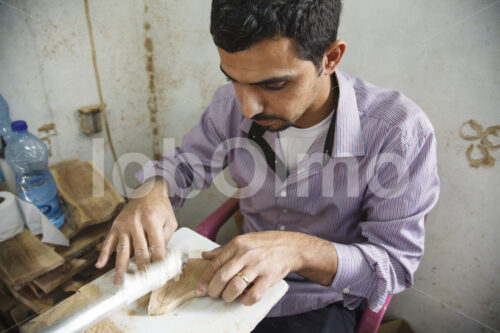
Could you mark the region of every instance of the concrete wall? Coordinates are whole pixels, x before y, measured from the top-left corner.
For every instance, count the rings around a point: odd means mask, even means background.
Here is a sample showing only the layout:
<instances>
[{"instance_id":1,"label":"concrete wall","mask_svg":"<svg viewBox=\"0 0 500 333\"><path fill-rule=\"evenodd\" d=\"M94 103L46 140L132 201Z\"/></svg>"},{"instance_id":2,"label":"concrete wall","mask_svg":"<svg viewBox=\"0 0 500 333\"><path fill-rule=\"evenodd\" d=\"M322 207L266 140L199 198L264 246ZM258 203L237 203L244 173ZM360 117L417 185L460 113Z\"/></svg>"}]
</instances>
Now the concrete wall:
<instances>
[{"instance_id":1,"label":"concrete wall","mask_svg":"<svg viewBox=\"0 0 500 333\"><path fill-rule=\"evenodd\" d=\"M341 66L342 70L362 77L377 85L400 89L424 109L434 124L439 144L439 163L442 186L440 202L427 219L426 255L417 274L414 287L393 298L387 317L405 317L417 332L479 332L500 330L499 241L499 164L489 167L471 168L464 154L470 143L460 138L458 130L466 120L475 119L485 127L500 124L499 102L500 6L497 1L440 0L402 1L393 0L373 1L350 0L345 2L339 37L347 41L348 50ZM112 135L118 155L134 151L153 158L154 142L164 137L173 137L179 142L182 135L194 125L213 93L224 81L218 69L218 56L208 33L210 4L209 0L101 1L90 0L90 8L103 93L109 116ZM33 133L45 136L38 128L45 124L55 123L56 134L50 138L53 162L76 156L83 160L92 159L92 138L80 133L76 114L77 108L99 103L93 69L83 1L45 0L40 1L2 0L0 4L0 91L11 105L11 118L27 120ZM194 226L225 199L214 188L191 200L177 213L181 225ZM102 150L105 157L105 175L111 179L113 163L109 148L106 144ZM129 187L137 185L132 176L138 165L131 165L125 170ZM223 239L228 239L235 229L229 225ZM500 159L499 150L490 152L494 158ZM148 100L156 100L156 105L148 104ZM102 132L92 137L103 138ZM154 88L149 84L153 77Z\"/></svg>"}]
</instances>

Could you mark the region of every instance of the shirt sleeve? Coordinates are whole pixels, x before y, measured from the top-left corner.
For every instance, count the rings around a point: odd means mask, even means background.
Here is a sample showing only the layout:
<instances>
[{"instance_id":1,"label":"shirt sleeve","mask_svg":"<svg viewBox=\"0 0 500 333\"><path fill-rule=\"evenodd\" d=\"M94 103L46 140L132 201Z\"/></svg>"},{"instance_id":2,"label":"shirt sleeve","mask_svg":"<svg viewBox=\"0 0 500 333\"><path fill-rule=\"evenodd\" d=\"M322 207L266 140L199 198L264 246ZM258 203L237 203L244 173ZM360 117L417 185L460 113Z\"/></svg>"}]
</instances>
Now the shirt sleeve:
<instances>
[{"instance_id":1,"label":"shirt sleeve","mask_svg":"<svg viewBox=\"0 0 500 333\"><path fill-rule=\"evenodd\" d=\"M350 244L332 243L336 248L338 256L338 270L331 287L343 292L344 305L350 308L357 307L365 297L371 310L378 312L384 304L388 295L400 292L412 285L414 274L424 253L424 224L426 215L436 203L439 195L439 182L436 157L436 143L432 127L429 122L430 131L411 142L400 127L388 133L386 143L379 154L362 203L362 213L363 219L358 226L365 242ZM421 124L415 124L421 129Z\"/></svg>"},{"instance_id":2,"label":"shirt sleeve","mask_svg":"<svg viewBox=\"0 0 500 333\"><path fill-rule=\"evenodd\" d=\"M210 104L203 113L198 124L183 137L181 146L177 147L162 157L160 161L149 161L145 163L140 171L135 174L140 183L144 183L148 178L159 176L164 178L168 186L170 201L174 209L180 208L193 190L199 190L209 187L214 177L228 165L226 160L217 161L213 159L214 152L225 139L225 134L222 129L223 117L224 112L229 112L230 99L224 97L220 88L215 94Z\"/></svg>"}]
</instances>

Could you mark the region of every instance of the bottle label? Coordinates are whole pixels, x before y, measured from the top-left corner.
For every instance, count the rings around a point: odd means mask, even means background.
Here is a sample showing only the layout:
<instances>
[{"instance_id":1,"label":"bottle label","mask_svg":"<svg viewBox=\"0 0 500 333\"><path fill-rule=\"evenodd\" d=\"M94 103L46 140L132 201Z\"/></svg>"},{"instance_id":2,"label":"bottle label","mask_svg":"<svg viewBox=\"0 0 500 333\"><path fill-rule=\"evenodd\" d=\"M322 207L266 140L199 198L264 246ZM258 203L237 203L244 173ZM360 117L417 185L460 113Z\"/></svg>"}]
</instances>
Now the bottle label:
<instances>
[{"instance_id":1,"label":"bottle label","mask_svg":"<svg viewBox=\"0 0 500 333\"><path fill-rule=\"evenodd\" d=\"M53 217L57 215L61 209L61 206L57 195L50 200L42 204L36 206L40 209L40 211L49 218Z\"/></svg>"}]
</instances>

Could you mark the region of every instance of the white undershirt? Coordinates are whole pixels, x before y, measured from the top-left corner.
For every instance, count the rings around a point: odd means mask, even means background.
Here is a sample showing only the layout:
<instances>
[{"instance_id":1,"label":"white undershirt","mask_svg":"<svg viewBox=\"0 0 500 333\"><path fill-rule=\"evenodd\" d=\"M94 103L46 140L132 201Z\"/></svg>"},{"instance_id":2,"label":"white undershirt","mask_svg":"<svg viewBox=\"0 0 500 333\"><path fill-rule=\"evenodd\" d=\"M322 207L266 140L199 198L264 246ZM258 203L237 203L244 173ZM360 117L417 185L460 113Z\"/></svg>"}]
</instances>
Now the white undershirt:
<instances>
[{"instance_id":1,"label":"white undershirt","mask_svg":"<svg viewBox=\"0 0 500 333\"><path fill-rule=\"evenodd\" d=\"M331 112L329 116L319 123L309 128L303 128L291 127L279 132L280 143L284 154L285 154L285 161L288 171L292 171L303 158L315 140L315 139L328 130L334 112Z\"/></svg>"}]
</instances>

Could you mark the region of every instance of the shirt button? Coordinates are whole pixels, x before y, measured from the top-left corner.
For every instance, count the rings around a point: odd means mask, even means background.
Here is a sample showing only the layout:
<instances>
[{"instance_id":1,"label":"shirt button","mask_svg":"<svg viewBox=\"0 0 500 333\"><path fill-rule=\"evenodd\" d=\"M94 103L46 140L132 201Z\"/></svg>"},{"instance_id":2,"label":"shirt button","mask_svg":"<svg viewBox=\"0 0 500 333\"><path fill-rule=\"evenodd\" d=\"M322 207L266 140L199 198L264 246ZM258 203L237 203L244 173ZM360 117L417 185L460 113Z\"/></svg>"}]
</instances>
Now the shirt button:
<instances>
[{"instance_id":1,"label":"shirt button","mask_svg":"<svg viewBox=\"0 0 500 333\"><path fill-rule=\"evenodd\" d=\"M286 197L287 193L286 191L282 191L281 193L281 197Z\"/></svg>"},{"instance_id":2,"label":"shirt button","mask_svg":"<svg viewBox=\"0 0 500 333\"><path fill-rule=\"evenodd\" d=\"M349 293L350 292L350 288L348 287L347 287L343 289L343 293Z\"/></svg>"},{"instance_id":3,"label":"shirt button","mask_svg":"<svg viewBox=\"0 0 500 333\"><path fill-rule=\"evenodd\" d=\"M286 229L284 225L281 225L279 229L282 231L284 231Z\"/></svg>"},{"instance_id":4,"label":"shirt button","mask_svg":"<svg viewBox=\"0 0 500 333\"><path fill-rule=\"evenodd\" d=\"M285 210L282 210L282 213L287 213L287 209L283 209Z\"/></svg>"}]
</instances>

